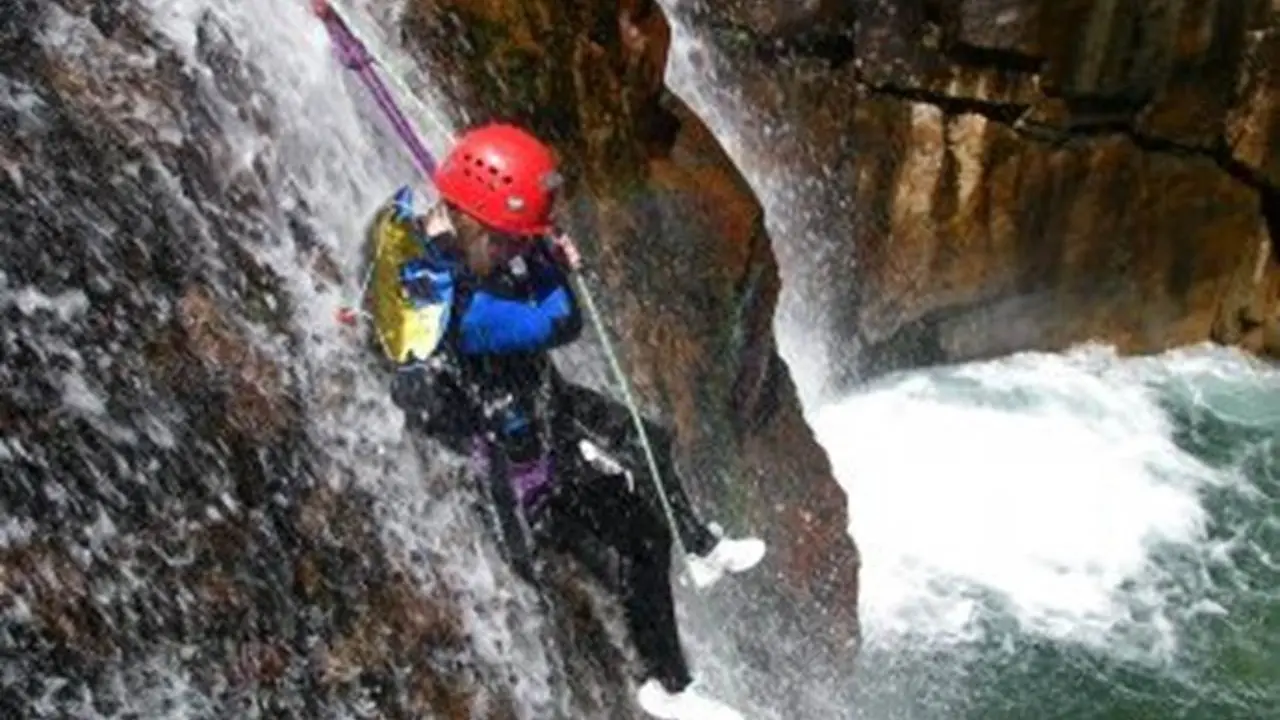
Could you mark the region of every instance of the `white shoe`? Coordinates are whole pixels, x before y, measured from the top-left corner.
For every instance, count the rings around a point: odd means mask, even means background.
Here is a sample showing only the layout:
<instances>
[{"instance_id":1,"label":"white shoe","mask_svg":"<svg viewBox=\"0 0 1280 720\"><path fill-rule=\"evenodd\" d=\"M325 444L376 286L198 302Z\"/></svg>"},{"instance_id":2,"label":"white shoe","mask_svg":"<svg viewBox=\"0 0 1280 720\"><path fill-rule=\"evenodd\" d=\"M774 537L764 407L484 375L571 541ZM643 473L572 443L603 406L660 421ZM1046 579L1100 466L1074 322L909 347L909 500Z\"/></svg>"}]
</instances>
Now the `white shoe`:
<instances>
[{"instance_id":1,"label":"white shoe","mask_svg":"<svg viewBox=\"0 0 1280 720\"><path fill-rule=\"evenodd\" d=\"M766 544L758 538L748 538L736 540L721 538L707 556L699 556L691 553L687 555L689 575L697 587L702 588L715 584L726 572L733 573L743 572L757 565L766 553Z\"/></svg>"},{"instance_id":2,"label":"white shoe","mask_svg":"<svg viewBox=\"0 0 1280 720\"><path fill-rule=\"evenodd\" d=\"M688 688L678 693L670 693L655 679L650 679L637 692L637 702L645 712L661 720L743 720L743 716L735 710L713 699L703 696Z\"/></svg>"}]
</instances>

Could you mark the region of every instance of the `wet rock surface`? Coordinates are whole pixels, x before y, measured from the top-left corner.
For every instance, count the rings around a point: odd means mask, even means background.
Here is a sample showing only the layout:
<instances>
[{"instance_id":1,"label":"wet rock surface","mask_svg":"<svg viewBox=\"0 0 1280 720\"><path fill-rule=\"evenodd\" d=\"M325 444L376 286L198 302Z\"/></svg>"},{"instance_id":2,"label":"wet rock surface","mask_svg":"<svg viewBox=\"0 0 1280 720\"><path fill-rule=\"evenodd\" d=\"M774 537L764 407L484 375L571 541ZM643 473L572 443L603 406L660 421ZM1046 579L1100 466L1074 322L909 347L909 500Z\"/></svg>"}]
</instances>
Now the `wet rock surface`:
<instances>
[{"instance_id":1,"label":"wet rock surface","mask_svg":"<svg viewBox=\"0 0 1280 720\"><path fill-rule=\"evenodd\" d=\"M1280 18L1267 2L1214 3L1004 0L966 0L959 2L859 0L839 23L816 15L783 33L745 21L729 9L705 3L690 21L718 39L717 47L745 83L741 98L757 118L753 142L777 150L780 166L827 178L829 282L830 329L868 370L986 357L1026 348L1054 349L1092 338L1116 344L1126 352L1149 352L1205 339L1263 350L1263 329L1277 317L1276 262L1269 245L1277 198L1270 150L1276 135L1274 37Z\"/></svg>"}]
</instances>

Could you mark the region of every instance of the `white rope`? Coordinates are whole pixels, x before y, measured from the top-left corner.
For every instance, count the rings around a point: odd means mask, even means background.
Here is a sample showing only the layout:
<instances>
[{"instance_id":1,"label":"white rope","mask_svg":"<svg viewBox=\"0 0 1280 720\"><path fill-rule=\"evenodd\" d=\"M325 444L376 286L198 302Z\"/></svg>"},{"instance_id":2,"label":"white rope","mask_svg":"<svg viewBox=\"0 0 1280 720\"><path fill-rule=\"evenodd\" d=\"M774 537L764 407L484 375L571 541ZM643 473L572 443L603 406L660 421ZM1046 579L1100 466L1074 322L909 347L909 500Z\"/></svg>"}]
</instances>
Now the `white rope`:
<instances>
[{"instance_id":1,"label":"white rope","mask_svg":"<svg viewBox=\"0 0 1280 720\"><path fill-rule=\"evenodd\" d=\"M600 339L608 362L622 392L649 466L650 474L662 506L672 537L674 546L681 560L681 564L687 566L688 561L673 510L663 484L655 456L627 378L619 363L602 318L595 304L592 294L579 273L572 273L578 295L583 301Z\"/></svg>"},{"instance_id":2,"label":"white rope","mask_svg":"<svg viewBox=\"0 0 1280 720\"><path fill-rule=\"evenodd\" d=\"M401 96L401 100L407 98L419 115L427 117L437 126L443 128L450 128L451 122L439 112L429 107L419 99L416 93L411 90L401 77L398 66L391 64L363 39L367 36L358 30L358 25L352 21L352 16L348 11L342 8L340 3L329 0L329 8L360 42L366 51L370 60L384 69L383 76L389 80L395 91ZM455 134L449 130L450 141L454 140Z\"/></svg>"}]
</instances>

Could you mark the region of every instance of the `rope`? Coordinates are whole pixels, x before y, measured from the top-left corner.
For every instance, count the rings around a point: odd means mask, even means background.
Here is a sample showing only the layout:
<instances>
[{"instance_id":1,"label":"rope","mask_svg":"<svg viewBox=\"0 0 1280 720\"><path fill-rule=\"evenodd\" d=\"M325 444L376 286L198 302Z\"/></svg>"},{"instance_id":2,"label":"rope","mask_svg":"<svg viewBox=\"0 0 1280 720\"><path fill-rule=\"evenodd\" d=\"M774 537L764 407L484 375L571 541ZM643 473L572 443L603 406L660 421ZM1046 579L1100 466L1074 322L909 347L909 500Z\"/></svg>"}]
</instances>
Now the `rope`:
<instances>
[{"instance_id":1,"label":"rope","mask_svg":"<svg viewBox=\"0 0 1280 720\"><path fill-rule=\"evenodd\" d=\"M369 49L357 36L347 14L336 3L328 2L328 14L322 17L344 65L357 73L410 152L419 169L429 178L434 178L437 165L433 156L400 108L391 92L375 69L377 65L389 70L390 66ZM426 110L414 93L405 86L396 73L387 72L402 95L413 99L421 112Z\"/></svg>"},{"instance_id":2,"label":"rope","mask_svg":"<svg viewBox=\"0 0 1280 720\"><path fill-rule=\"evenodd\" d=\"M673 540L674 545L683 565L687 565L687 557L672 507L663 485L655 456L627 378L621 367L609 337L601 315L596 307L592 294L580 274L575 272L572 276L579 297L583 300L598 335L611 369L621 390L649 466L650 474L662 506Z\"/></svg>"}]
</instances>

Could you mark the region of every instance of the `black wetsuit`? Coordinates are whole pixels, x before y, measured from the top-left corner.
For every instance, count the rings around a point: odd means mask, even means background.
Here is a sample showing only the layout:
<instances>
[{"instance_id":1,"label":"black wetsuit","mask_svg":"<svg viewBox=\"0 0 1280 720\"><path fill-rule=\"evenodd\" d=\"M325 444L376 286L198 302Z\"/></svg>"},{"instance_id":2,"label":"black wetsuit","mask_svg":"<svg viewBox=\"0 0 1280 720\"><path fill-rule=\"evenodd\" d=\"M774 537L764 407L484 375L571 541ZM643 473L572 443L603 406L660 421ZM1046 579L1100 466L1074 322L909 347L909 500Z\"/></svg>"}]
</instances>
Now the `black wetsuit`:
<instances>
[{"instance_id":1,"label":"black wetsuit","mask_svg":"<svg viewBox=\"0 0 1280 720\"><path fill-rule=\"evenodd\" d=\"M479 478L487 489L509 557L517 571L534 582L533 558L536 544L545 543L573 554L600 573L600 546L616 550L618 571L612 589L619 593L633 640L645 665L646 676L659 679L670 691L681 691L691 680L679 637L670 582L671 537L646 467L632 467L630 476L599 468L579 452L579 441L586 438L609 453L635 443L635 430L626 407L586 388L567 383L556 370L547 351L576 339L583 329L581 316L570 283L547 251L538 248L506 270L480 282L458 270L452 318L440 351L426 362L402 366L393 385L393 397L419 428L484 461ZM646 424L684 545L692 552L707 554L717 539L693 512L671 462L671 434L652 422ZM510 325L525 333L498 332L504 300L523 303L512 310ZM527 316L526 307L549 307L549 322Z\"/></svg>"}]
</instances>

